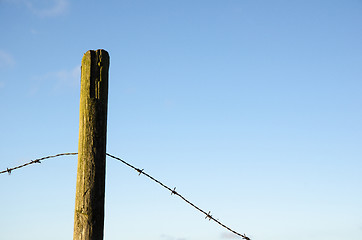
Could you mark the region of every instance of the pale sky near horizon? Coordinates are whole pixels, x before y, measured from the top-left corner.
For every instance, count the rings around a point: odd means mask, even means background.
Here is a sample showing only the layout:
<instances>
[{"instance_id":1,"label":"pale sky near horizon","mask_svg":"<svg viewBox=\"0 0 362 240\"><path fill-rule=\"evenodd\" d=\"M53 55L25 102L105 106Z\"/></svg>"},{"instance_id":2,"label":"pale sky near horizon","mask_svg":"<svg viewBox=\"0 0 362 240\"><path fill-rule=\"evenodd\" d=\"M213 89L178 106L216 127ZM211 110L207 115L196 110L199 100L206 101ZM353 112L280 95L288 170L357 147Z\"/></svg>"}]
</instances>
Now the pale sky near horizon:
<instances>
[{"instance_id":1,"label":"pale sky near horizon","mask_svg":"<svg viewBox=\"0 0 362 240\"><path fill-rule=\"evenodd\" d=\"M45 156L65 152L76 152L78 145L80 63L83 55L89 49L106 49L111 57L109 94L107 152L124 159L171 187L222 222L253 240L361 240L362 234L362 0L274 0L193 0L176 1L166 0L75 1L65 0L0 0L0 64L1 152L0 171ZM107 158L105 240L216 240L237 238L153 182L115 160ZM5 174L0 175L0 239L15 240L72 239L77 157L69 156L49 160Z\"/></svg>"}]
</instances>

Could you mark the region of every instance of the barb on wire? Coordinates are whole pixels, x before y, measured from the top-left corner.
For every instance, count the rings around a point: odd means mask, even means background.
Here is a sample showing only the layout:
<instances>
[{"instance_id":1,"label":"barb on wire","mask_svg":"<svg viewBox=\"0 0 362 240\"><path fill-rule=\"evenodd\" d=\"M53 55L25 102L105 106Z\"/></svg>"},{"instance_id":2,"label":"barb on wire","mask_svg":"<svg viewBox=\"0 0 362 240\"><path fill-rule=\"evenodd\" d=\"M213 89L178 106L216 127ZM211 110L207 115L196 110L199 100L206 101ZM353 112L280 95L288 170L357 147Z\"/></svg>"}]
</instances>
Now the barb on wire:
<instances>
[{"instance_id":1,"label":"barb on wire","mask_svg":"<svg viewBox=\"0 0 362 240\"><path fill-rule=\"evenodd\" d=\"M176 187L172 189L164 184L158 180L154 178L145 172L144 173L144 169L140 170L142 169L137 168L123 160L122 159L107 153L108 156L122 162L122 163L135 170L139 173L139 175L143 174L144 175L160 185L165 188L171 192L171 195L176 195L178 196L187 203L202 213L206 216L205 219L213 220L215 222L224 228L233 233L241 237L245 240L252 240L244 234L241 234L230 228L222 223L217 219L213 218L210 211L208 213L201 209L197 206L192 203L177 192L176 191Z\"/></svg>"},{"instance_id":2,"label":"barb on wire","mask_svg":"<svg viewBox=\"0 0 362 240\"><path fill-rule=\"evenodd\" d=\"M176 194L178 193L175 191L176 187L171 191L171 195Z\"/></svg>"},{"instance_id":3,"label":"barb on wire","mask_svg":"<svg viewBox=\"0 0 362 240\"><path fill-rule=\"evenodd\" d=\"M10 175L12 171L35 163L41 163L43 160L57 157L67 155L76 155L79 153L60 153L62 154L58 154L44 157L38 159L32 160L30 162L11 168L7 168L7 169L0 172L0 174L7 173Z\"/></svg>"}]
</instances>

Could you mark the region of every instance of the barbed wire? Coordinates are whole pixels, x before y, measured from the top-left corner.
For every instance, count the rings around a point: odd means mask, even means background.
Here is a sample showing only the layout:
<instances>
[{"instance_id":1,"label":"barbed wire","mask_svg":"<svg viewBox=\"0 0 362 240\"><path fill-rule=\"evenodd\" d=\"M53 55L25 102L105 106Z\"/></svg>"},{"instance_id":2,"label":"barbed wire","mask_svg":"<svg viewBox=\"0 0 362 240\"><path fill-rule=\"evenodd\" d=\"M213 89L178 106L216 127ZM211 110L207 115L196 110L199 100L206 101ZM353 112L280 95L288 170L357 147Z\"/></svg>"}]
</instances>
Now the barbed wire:
<instances>
[{"instance_id":1,"label":"barbed wire","mask_svg":"<svg viewBox=\"0 0 362 240\"><path fill-rule=\"evenodd\" d=\"M171 192L171 195L176 195L178 196L184 201L200 212L205 215L205 219L213 220L215 222L224 228L233 233L241 237L246 240L252 240L244 234L241 234L222 223L217 219L216 219L212 216L210 211L208 212L205 211L200 208L191 202L176 191L176 187L172 189L158 180L153 177L145 172L144 173L144 169L140 169L135 167L127 162L118 157L112 155L108 153L106 153L106 155L119 161L131 168L137 171L140 175L142 174L160 185L166 189ZM79 153L59 153L61 154L52 155L36 159L21 165L1 171L0 174L7 173L10 175L13 170L19 169L26 166L37 163L41 163L41 161L52 158L69 155L76 155Z\"/></svg>"},{"instance_id":2,"label":"barbed wire","mask_svg":"<svg viewBox=\"0 0 362 240\"><path fill-rule=\"evenodd\" d=\"M252 240L244 234L241 234L222 223L217 219L215 219L210 213L212 212L207 212L203 210L188 200L176 191L176 187L172 189L158 180L153 177L145 172L144 173L144 169L140 169L135 167L122 159L107 153L106 155L117 160L121 161L122 163L135 170L139 173L139 175L143 174L144 175L160 185L166 189L171 192L171 195L176 195L178 196L184 201L200 212L205 215L205 219L213 220L215 222L224 228L233 233L241 237L246 240Z\"/></svg>"},{"instance_id":3,"label":"barbed wire","mask_svg":"<svg viewBox=\"0 0 362 240\"><path fill-rule=\"evenodd\" d=\"M41 163L43 160L57 157L61 156L70 155L76 155L79 153L59 153L61 154L52 155L36 159L24 164L11 168L7 168L7 169L0 172L0 174L7 173L10 175L12 171L29 165L37 163Z\"/></svg>"}]
</instances>

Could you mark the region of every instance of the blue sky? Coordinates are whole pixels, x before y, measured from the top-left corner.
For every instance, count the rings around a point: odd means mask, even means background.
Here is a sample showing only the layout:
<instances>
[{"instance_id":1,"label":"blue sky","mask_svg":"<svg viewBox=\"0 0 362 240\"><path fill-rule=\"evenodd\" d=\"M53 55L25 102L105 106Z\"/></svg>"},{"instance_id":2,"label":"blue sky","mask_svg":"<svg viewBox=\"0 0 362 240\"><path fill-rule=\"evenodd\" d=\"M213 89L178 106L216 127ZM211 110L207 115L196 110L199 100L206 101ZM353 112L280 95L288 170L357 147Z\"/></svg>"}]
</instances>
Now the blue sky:
<instances>
[{"instance_id":1,"label":"blue sky","mask_svg":"<svg viewBox=\"0 0 362 240\"><path fill-rule=\"evenodd\" d=\"M36 0L0 0L0 61L1 153L0 170L15 166L36 158L64 152L76 152L78 142L80 61L86 50L104 48L111 56L109 94L107 151L135 165L168 185L230 227L256 240L334 240L341 239L358 240L362 238L362 147L362 0L251 1L247 0L169 1L104 1ZM196 240L234 239L232 235L159 186L113 159L107 159L105 239ZM12 240L72 239L77 157L61 157L0 176L1 239Z\"/></svg>"}]
</instances>

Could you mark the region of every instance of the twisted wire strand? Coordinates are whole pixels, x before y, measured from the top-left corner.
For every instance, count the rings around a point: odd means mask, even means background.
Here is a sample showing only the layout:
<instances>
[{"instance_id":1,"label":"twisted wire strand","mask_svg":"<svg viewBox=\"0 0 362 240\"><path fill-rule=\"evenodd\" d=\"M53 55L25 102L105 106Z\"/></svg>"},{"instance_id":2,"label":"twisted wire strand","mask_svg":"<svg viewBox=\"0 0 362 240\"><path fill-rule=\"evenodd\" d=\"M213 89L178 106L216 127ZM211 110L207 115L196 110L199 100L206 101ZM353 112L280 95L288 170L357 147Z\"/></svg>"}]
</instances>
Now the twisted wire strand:
<instances>
[{"instance_id":1,"label":"twisted wire strand","mask_svg":"<svg viewBox=\"0 0 362 240\"><path fill-rule=\"evenodd\" d=\"M241 234L222 223L217 219L216 219L210 214L210 210L208 213L197 206L188 200L176 191L176 188L172 189L158 180L153 177L145 172L144 173L144 169L140 169L135 167L122 159L107 153L106 155L119 161L131 168L135 170L139 173L139 175L143 174L144 175L160 185L166 189L171 192L171 195L176 195L178 196L184 201L200 212L205 215L205 219L213 220L215 222L224 228L233 233L241 237L245 240L252 240L244 234Z\"/></svg>"},{"instance_id":2,"label":"twisted wire strand","mask_svg":"<svg viewBox=\"0 0 362 240\"><path fill-rule=\"evenodd\" d=\"M76 155L79 153L59 153L61 154L52 155L36 159L24 164L11 168L7 168L7 169L0 172L0 174L7 173L10 175L12 171L29 165L37 163L41 163L41 161L52 158L54 158L67 155Z\"/></svg>"}]
</instances>

